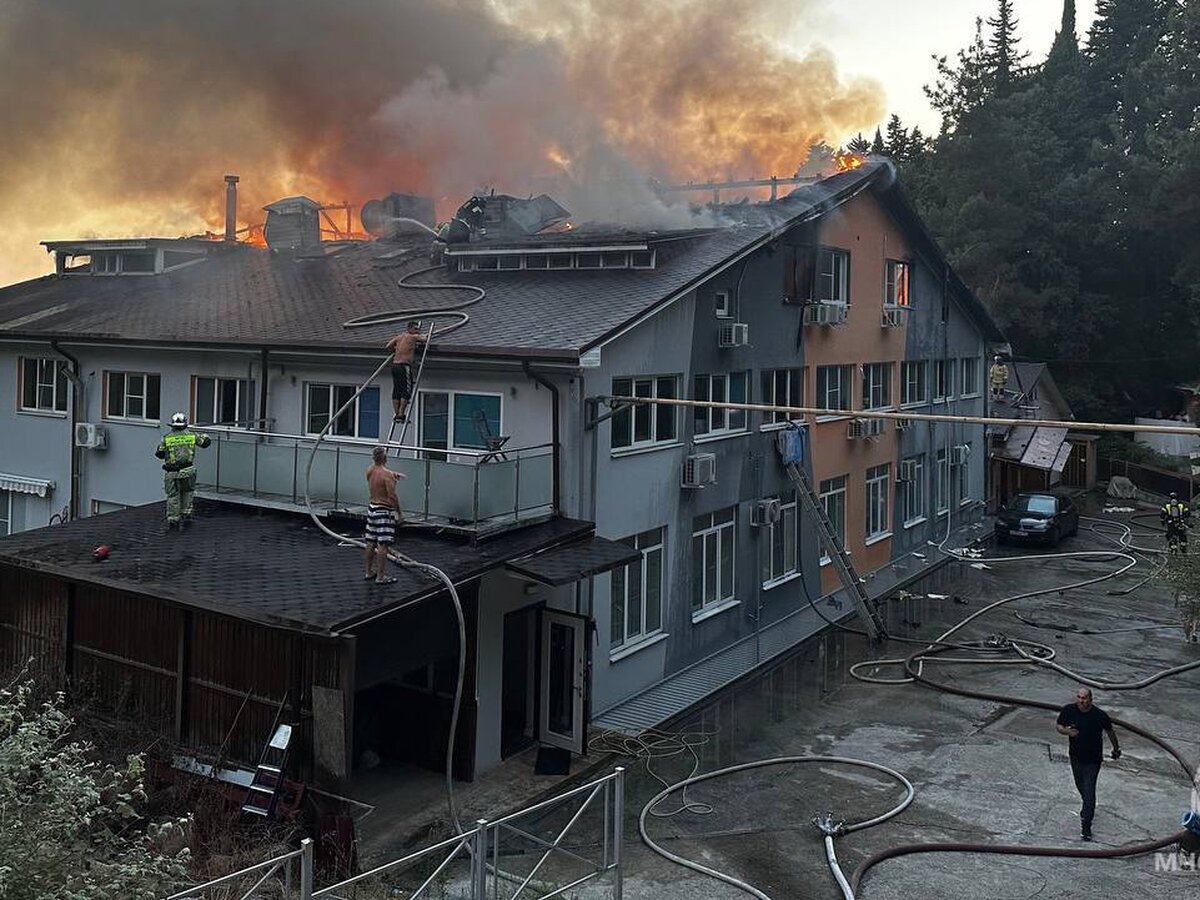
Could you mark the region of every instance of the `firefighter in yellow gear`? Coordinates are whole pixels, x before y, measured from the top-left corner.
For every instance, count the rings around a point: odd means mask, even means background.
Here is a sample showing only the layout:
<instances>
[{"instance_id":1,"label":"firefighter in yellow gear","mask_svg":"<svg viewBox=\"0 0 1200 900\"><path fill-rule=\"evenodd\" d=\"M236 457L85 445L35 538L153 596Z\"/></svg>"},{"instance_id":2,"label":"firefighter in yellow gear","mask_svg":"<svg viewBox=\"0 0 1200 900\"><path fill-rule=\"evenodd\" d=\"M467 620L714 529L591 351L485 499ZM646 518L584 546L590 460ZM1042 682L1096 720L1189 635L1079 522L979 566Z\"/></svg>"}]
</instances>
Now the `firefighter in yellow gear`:
<instances>
[{"instance_id":1,"label":"firefighter in yellow gear","mask_svg":"<svg viewBox=\"0 0 1200 900\"><path fill-rule=\"evenodd\" d=\"M179 412L173 415L171 422L171 432L165 435L155 451L156 456L163 460L164 484L168 528L183 527L193 519L193 496L196 484L195 452L197 447L206 448L212 443L207 435L197 434L189 429L186 414Z\"/></svg>"},{"instance_id":2,"label":"firefighter in yellow gear","mask_svg":"<svg viewBox=\"0 0 1200 900\"><path fill-rule=\"evenodd\" d=\"M1004 390L1009 378L1010 374L1008 366L1003 362L1000 356L995 356L989 371L989 378L991 389L991 394L993 399L1002 399Z\"/></svg>"}]
</instances>

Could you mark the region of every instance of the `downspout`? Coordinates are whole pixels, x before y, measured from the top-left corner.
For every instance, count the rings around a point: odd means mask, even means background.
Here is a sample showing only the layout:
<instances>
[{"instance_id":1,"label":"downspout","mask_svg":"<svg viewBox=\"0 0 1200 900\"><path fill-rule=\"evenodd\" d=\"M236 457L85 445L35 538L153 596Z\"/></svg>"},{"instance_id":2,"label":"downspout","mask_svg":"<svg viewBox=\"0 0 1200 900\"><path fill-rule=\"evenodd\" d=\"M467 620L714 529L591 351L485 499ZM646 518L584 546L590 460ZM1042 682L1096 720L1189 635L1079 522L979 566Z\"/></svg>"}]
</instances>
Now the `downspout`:
<instances>
[{"instance_id":1,"label":"downspout","mask_svg":"<svg viewBox=\"0 0 1200 900\"><path fill-rule=\"evenodd\" d=\"M270 430L267 426L268 382L269 375L268 370L269 352L267 348L262 347L260 361L261 381L259 388L259 414L258 418L259 430L265 432Z\"/></svg>"},{"instance_id":2,"label":"downspout","mask_svg":"<svg viewBox=\"0 0 1200 900\"><path fill-rule=\"evenodd\" d=\"M548 379L543 375L533 370L528 360L523 360L522 369L526 376L538 384L547 388L551 395L552 405L552 490L556 512L562 513L562 498L560 494L560 428L559 389Z\"/></svg>"},{"instance_id":3,"label":"downspout","mask_svg":"<svg viewBox=\"0 0 1200 900\"><path fill-rule=\"evenodd\" d=\"M50 340L50 348L69 362L70 366L66 370L67 376L73 385L69 437L71 449L70 468L70 479L69 520L79 519L79 512L81 476L81 449L75 445L74 433L76 424L79 420L83 398L83 385L81 377L79 360L61 348L56 340Z\"/></svg>"}]
</instances>

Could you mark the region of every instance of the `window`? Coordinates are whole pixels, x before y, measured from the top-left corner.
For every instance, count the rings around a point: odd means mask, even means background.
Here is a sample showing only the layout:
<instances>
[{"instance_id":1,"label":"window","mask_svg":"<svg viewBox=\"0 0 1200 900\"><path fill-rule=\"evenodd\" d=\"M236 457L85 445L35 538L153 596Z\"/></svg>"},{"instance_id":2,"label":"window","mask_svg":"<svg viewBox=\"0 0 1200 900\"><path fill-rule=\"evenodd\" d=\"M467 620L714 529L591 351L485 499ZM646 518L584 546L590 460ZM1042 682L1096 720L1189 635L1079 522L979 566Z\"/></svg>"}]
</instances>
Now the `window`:
<instances>
[{"instance_id":1,"label":"window","mask_svg":"<svg viewBox=\"0 0 1200 900\"><path fill-rule=\"evenodd\" d=\"M747 399L747 387L748 375L744 371L727 374L699 375L694 378L693 399L714 402L745 403ZM697 406L694 410L694 432L696 436L732 433L745 430L747 414L745 410L730 410Z\"/></svg>"},{"instance_id":2,"label":"window","mask_svg":"<svg viewBox=\"0 0 1200 900\"><path fill-rule=\"evenodd\" d=\"M658 633L662 627L662 601L663 595L665 528L656 528L626 539L621 542L642 552L641 559L614 570L611 576L611 618L610 647L614 649Z\"/></svg>"},{"instance_id":3,"label":"window","mask_svg":"<svg viewBox=\"0 0 1200 900\"><path fill-rule=\"evenodd\" d=\"M889 493L890 463L868 469L866 473L866 537L868 541L886 536L890 530L889 507Z\"/></svg>"},{"instance_id":4,"label":"window","mask_svg":"<svg viewBox=\"0 0 1200 900\"><path fill-rule=\"evenodd\" d=\"M957 496L960 504L965 503L970 501L970 486L969 479L970 467L965 461L954 466L956 471L957 491ZM969 447L968 443L966 459L970 459Z\"/></svg>"},{"instance_id":5,"label":"window","mask_svg":"<svg viewBox=\"0 0 1200 900\"><path fill-rule=\"evenodd\" d=\"M714 302L715 315L719 318L730 318L734 315L730 291L719 291L715 293Z\"/></svg>"},{"instance_id":6,"label":"window","mask_svg":"<svg viewBox=\"0 0 1200 900\"><path fill-rule=\"evenodd\" d=\"M820 408L835 410L849 410L852 372L852 367L848 365L842 366L817 366L816 406Z\"/></svg>"},{"instance_id":7,"label":"window","mask_svg":"<svg viewBox=\"0 0 1200 900\"><path fill-rule=\"evenodd\" d=\"M816 284L816 301L821 302L843 304L848 303L849 253L841 250L821 249L818 255L818 264Z\"/></svg>"},{"instance_id":8,"label":"window","mask_svg":"<svg viewBox=\"0 0 1200 900\"><path fill-rule=\"evenodd\" d=\"M588 252L586 253L578 253L576 256L576 268L582 269L599 268L601 264L601 254L594 252Z\"/></svg>"},{"instance_id":9,"label":"window","mask_svg":"<svg viewBox=\"0 0 1200 900\"><path fill-rule=\"evenodd\" d=\"M450 392L420 391L420 424L421 446L434 449L488 449L489 440L501 436L501 395Z\"/></svg>"},{"instance_id":10,"label":"window","mask_svg":"<svg viewBox=\"0 0 1200 900\"><path fill-rule=\"evenodd\" d=\"M15 492L0 490L0 537L9 535L15 532L13 518L12 499Z\"/></svg>"},{"instance_id":11,"label":"window","mask_svg":"<svg viewBox=\"0 0 1200 900\"><path fill-rule=\"evenodd\" d=\"M913 405L928 402L928 364L922 360L914 362L905 362L901 364L901 405Z\"/></svg>"},{"instance_id":12,"label":"window","mask_svg":"<svg viewBox=\"0 0 1200 900\"><path fill-rule=\"evenodd\" d=\"M904 525L910 525L925 518L925 458L923 454L902 461L898 480L903 478L899 485Z\"/></svg>"},{"instance_id":13,"label":"window","mask_svg":"<svg viewBox=\"0 0 1200 900\"><path fill-rule=\"evenodd\" d=\"M892 363L871 363L863 365L862 390L862 409L877 409L891 406Z\"/></svg>"},{"instance_id":14,"label":"window","mask_svg":"<svg viewBox=\"0 0 1200 900\"><path fill-rule=\"evenodd\" d=\"M980 362L977 358L962 358L961 363L961 369L960 392L961 396L975 396L979 394Z\"/></svg>"},{"instance_id":15,"label":"window","mask_svg":"<svg viewBox=\"0 0 1200 900\"><path fill-rule=\"evenodd\" d=\"M678 436L677 419L677 410L676 406L640 403L631 407L627 406L617 411L612 418L612 449L636 448L676 442ZM679 376L657 376L655 377L617 378L613 380L613 395L657 399L679 399Z\"/></svg>"},{"instance_id":16,"label":"window","mask_svg":"<svg viewBox=\"0 0 1200 900\"><path fill-rule=\"evenodd\" d=\"M935 360L934 365L934 401L941 401L952 395L953 390L952 379L952 360Z\"/></svg>"},{"instance_id":17,"label":"window","mask_svg":"<svg viewBox=\"0 0 1200 900\"><path fill-rule=\"evenodd\" d=\"M934 488L935 509L939 515L946 513L949 508L949 499L948 494L950 487L950 474L947 455L947 450L937 450L936 459L936 474Z\"/></svg>"},{"instance_id":18,"label":"window","mask_svg":"<svg viewBox=\"0 0 1200 900\"><path fill-rule=\"evenodd\" d=\"M67 380L64 367L58 360L39 358L22 358L19 362L21 373L21 410L32 411L65 413L67 408Z\"/></svg>"},{"instance_id":19,"label":"window","mask_svg":"<svg viewBox=\"0 0 1200 900\"><path fill-rule=\"evenodd\" d=\"M305 429L307 434L319 434L330 421L330 417L349 401L354 400L338 417L329 431L330 435L346 437L379 438L380 391L378 387L369 387L354 399L356 386L315 383L308 383L306 387Z\"/></svg>"},{"instance_id":20,"label":"window","mask_svg":"<svg viewBox=\"0 0 1200 900\"><path fill-rule=\"evenodd\" d=\"M694 616L733 599L734 593L736 526L735 506L724 510L694 518L692 552L693 575L692 580L692 610Z\"/></svg>"},{"instance_id":21,"label":"window","mask_svg":"<svg viewBox=\"0 0 1200 900\"><path fill-rule=\"evenodd\" d=\"M765 586L770 586L797 573L799 569L797 506L795 495L790 494L779 499L783 500L780 520L760 529L761 579Z\"/></svg>"},{"instance_id":22,"label":"window","mask_svg":"<svg viewBox=\"0 0 1200 900\"><path fill-rule=\"evenodd\" d=\"M819 497L825 513L832 523L840 544L845 547L845 531L847 488L847 476L843 475L828 479L822 480L819 485ZM821 565L828 563L830 558L826 555L822 555Z\"/></svg>"},{"instance_id":23,"label":"window","mask_svg":"<svg viewBox=\"0 0 1200 900\"><path fill-rule=\"evenodd\" d=\"M193 418L197 423L249 427L255 418L254 381L246 379L196 377L195 382L195 409Z\"/></svg>"},{"instance_id":24,"label":"window","mask_svg":"<svg viewBox=\"0 0 1200 900\"><path fill-rule=\"evenodd\" d=\"M884 305L890 307L908 307L911 301L910 292L910 264L902 261L888 260L886 266L886 271Z\"/></svg>"},{"instance_id":25,"label":"window","mask_svg":"<svg viewBox=\"0 0 1200 900\"><path fill-rule=\"evenodd\" d=\"M655 253L652 249L642 251L631 251L630 256L630 268L653 268L655 264Z\"/></svg>"},{"instance_id":26,"label":"window","mask_svg":"<svg viewBox=\"0 0 1200 900\"><path fill-rule=\"evenodd\" d=\"M763 371L761 377L761 402L766 405L783 406L804 406L804 369L777 369ZM764 424L787 423L791 418L785 411L764 412Z\"/></svg>"},{"instance_id":27,"label":"window","mask_svg":"<svg viewBox=\"0 0 1200 900\"><path fill-rule=\"evenodd\" d=\"M107 372L105 376L106 382L106 406L104 416L108 418L150 422L157 422L160 418L160 378L159 374L139 373Z\"/></svg>"}]
</instances>

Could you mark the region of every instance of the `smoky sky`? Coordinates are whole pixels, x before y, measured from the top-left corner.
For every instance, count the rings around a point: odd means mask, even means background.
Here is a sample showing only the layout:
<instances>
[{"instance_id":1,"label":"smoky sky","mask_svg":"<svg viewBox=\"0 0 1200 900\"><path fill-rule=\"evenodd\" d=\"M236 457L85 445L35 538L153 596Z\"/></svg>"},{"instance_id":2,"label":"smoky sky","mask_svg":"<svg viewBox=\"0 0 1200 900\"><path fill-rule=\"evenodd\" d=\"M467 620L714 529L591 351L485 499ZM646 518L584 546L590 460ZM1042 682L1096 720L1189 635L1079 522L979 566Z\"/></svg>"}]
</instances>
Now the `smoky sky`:
<instances>
[{"instance_id":1,"label":"smoky sky","mask_svg":"<svg viewBox=\"0 0 1200 900\"><path fill-rule=\"evenodd\" d=\"M176 235L221 227L224 173L240 174L242 222L262 221L261 205L297 192L325 202L355 202L397 190L432 193L441 211L478 186L518 193L549 188L578 207L604 197L595 213L613 218L612 199L624 194L593 185L636 182L650 176L681 179L791 173L812 141L871 123L882 115L882 90L873 83L842 79L831 57L818 51L798 59L771 42L772 29L787 16L802 16L805 4L765 0L336 0L119 0L4 0L0 12L0 198L8 225L0 239L0 284L47 269L37 241L87 236Z\"/></svg>"}]
</instances>

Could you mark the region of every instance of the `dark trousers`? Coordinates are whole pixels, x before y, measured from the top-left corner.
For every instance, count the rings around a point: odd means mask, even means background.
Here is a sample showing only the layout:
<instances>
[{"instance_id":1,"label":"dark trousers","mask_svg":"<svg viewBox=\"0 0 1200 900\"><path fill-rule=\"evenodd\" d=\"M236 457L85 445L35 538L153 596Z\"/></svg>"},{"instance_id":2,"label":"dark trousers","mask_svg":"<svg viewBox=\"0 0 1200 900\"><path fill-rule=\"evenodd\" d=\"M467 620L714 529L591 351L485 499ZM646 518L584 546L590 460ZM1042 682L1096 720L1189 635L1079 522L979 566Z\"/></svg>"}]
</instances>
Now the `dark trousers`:
<instances>
[{"instance_id":1,"label":"dark trousers","mask_svg":"<svg viewBox=\"0 0 1200 900\"><path fill-rule=\"evenodd\" d=\"M1096 791L1096 784L1101 766L1101 762L1088 762L1070 758L1075 785L1082 800L1081 814L1081 830L1090 830L1095 811Z\"/></svg>"}]
</instances>

